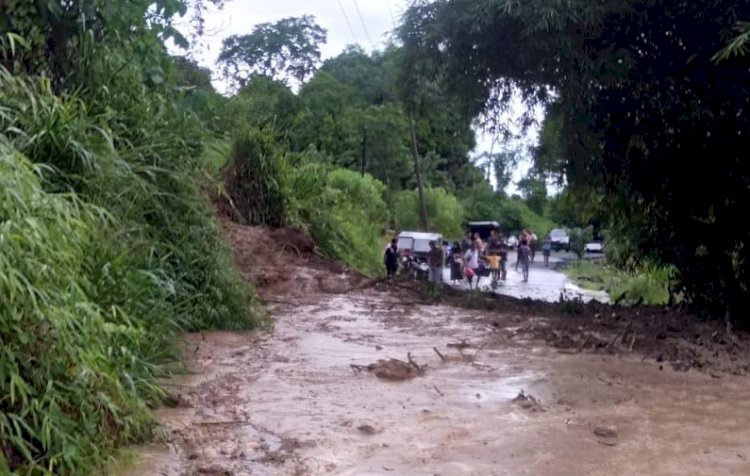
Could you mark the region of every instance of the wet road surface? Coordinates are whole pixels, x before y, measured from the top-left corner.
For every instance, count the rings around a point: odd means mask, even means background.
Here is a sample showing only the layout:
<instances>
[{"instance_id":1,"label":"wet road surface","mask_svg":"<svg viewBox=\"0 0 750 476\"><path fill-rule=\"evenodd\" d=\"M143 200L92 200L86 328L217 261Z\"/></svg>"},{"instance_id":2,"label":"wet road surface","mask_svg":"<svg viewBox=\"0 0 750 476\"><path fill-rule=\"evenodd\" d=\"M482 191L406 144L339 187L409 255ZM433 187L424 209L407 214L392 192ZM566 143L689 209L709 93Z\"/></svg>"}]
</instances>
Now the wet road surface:
<instances>
[{"instance_id":1,"label":"wet road surface","mask_svg":"<svg viewBox=\"0 0 750 476\"><path fill-rule=\"evenodd\" d=\"M712 378L708 375L660 370L658 364L627 355L563 354L541 343L515 338L513 330L525 323L519 316L504 316L504 327L488 330L481 313L447 307L419 305L373 291L321 298L317 303L277 306L273 311L276 321L273 332L262 334L213 333L190 335L186 339L187 360L196 373L170 383L182 403L178 408L158 411L167 442L139 450L140 464L126 472L127 476L177 475L571 475L750 475L750 383L741 377ZM418 365L428 365L423 375L404 381L386 381L366 372L353 371L351 364L364 366L386 358L406 359L409 352ZM521 390L538 401L514 401ZM463 350L449 344L467 343Z\"/></svg>"},{"instance_id":2,"label":"wet road surface","mask_svg":"<svg viewBox=\"0 0 750 476\"><path fill-rule=\"evenodd\" d=\"M564 274L556 269L564 262L561 257L553 255L550 259L549 266L544 265L542 255L538 253L535 260L530 266L529 281L524 284L521 269L515 270L516 256L515 252L510 252L509 256L508 269L506 280L500 282L495 292L502 294L520 298L528 298L550 302L560 300L562 293L563 299L580 299L584 301L595 299L601 302L608 302L609 298L606 292L587 290L576 285ZM450 282L450 268L445 268L443 275L444 282L467 290L469 285L465 282L457 285ZM479 288L486 291L491 291L491 278L484 277L480 280Z\"/></svg>"}]
</instances>

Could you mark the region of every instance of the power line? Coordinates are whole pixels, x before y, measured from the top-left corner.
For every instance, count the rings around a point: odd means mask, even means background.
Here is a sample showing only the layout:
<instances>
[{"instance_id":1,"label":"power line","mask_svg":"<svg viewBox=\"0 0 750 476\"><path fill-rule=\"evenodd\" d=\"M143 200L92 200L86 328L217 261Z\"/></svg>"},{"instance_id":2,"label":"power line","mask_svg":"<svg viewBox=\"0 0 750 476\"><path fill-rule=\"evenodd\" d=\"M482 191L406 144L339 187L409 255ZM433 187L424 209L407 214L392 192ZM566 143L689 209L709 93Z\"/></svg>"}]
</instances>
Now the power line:
<instances>
[{"instance_id":1,"label":"power line","mask_svg":"<svg viewBox=\"0 0 750 476\"><path fill-rule=\"evenodd\" d=\"M340 7L342 13L348 26L350 33L352 36L355 42L355 44L359 44L359 42L357 38L351 23L344 7L341 0L337 0Z\"/></svg>"},{"instance_id":2,"label":"power line","mask_svg":"<svg viewBox=\"0 0 750 476\"><path fill-rule=\"evenodd\" d=\"M356 10L367 39L370 44L371 48L373 45L373 43L371 39L365 23L359 7L358 4L357 0L352 0L354 4Z\"/></svg>"},{"instance_id":3,"label":"power line","mask_svg":"<svg viewBox=\"0 0 750 476\"><path fill-rule=\"evenodd\" d=\"M391 4L390 0L386 0L386 3L388 10L392 23L393 28L395 29L396 27L396 22L395 18Z\"/></svg>"}]
</instances>

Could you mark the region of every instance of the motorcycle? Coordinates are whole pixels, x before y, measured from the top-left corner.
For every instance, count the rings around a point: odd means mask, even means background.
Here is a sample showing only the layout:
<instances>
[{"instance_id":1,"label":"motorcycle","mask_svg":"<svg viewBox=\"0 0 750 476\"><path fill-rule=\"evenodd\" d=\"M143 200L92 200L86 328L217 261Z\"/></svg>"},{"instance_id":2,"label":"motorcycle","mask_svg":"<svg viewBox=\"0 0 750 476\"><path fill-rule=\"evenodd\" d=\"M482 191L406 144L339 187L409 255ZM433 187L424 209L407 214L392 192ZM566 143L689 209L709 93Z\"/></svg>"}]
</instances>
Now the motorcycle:
<instances>
[{"instance_id":1,"label":"motorcycle","mask_svg":"<svg viewBox=\"0 0 750 476\"><path fill-rule=\"evenodd\" d=\"M429 265L423 260L410 256L403 256L401 262L401 274L412 277L415 280L427 280L429 273Z\"/></svg>"}]
</instances>

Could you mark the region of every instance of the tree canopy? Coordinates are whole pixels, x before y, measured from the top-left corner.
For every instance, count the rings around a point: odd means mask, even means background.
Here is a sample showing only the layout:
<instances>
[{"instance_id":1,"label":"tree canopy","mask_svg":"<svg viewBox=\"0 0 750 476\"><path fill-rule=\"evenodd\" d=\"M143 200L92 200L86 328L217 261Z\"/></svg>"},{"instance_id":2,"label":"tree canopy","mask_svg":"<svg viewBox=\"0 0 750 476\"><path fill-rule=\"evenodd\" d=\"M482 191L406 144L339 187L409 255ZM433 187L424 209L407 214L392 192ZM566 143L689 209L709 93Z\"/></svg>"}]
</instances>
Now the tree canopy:
<instances>
[{"instance_id":1,"label":"tree canopy","mask_svg":"<svg viewBox=\"0 0 750 476\"><path fill-rule=\"evenodd\" d=\"M554 156L562 162L568 182L574 187L597 186L606 194L611 222L631 224L619 232L636 236L650 259L677 266L678 290L698 309L722 316L727 312L740 320L740 309L749 296L747 263L750 227L742 217L750 199L750 175L744 155L749 146L748 117L744 112L750 104L746 89L750 75L748 57L736 55L717 56L735 36L737 21L750 17L750 5L724 0L705 2L637 2L622 0L549 2L544 0L454 0L417 2L406 12L400 34L405 46L406 60L430 65L424 70L439 80L475 113L500 111L509 107L511 96L518 90L529 108L540 103L554 110L560 150Z\"/></svg>"},{"instance_id":2,"label":"tree canopy","mask_svg":"<svg viewBox=\"0 0 750 476\"><path fill-rule=\"evenodd\" d=\"M225 77L239 87L246 85L255 74L283 81L294 80L301 84L316 71L321 59L320 46L327 41L327 31L316 23L314 17L310 15L305 16L285 18L274 23L265 23L255 26L250 34L242 35L233 35L224 39L218 61L222 67Z\"/></svg>"}]
</instances>

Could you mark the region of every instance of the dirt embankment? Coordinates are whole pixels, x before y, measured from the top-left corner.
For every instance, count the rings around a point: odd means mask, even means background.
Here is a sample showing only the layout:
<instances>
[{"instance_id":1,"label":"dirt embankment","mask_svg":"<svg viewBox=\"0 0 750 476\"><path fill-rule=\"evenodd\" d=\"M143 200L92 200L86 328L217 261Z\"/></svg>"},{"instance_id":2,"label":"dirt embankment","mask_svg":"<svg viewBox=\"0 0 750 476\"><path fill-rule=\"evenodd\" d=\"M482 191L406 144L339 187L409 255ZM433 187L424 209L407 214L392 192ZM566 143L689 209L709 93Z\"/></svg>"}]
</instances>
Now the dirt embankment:
<instances>
[{"instance_id":1,"label":"dirt embankment","mask_svg":"<svg viewBox=\"0 0 750 476\"><path fill-rule=\"evenodd\" d=\"M225 236L233 252L234 260L244 279L254 285L261 298L268 302L315 299L322 294L343 294L366 285L372 281L367 277L339 263L321 256L317 253L314 241L301 230L294 228L285 228L271 229L237 224L227 219L221 219L220 223Z\"/></svg>"}]
</instances>

